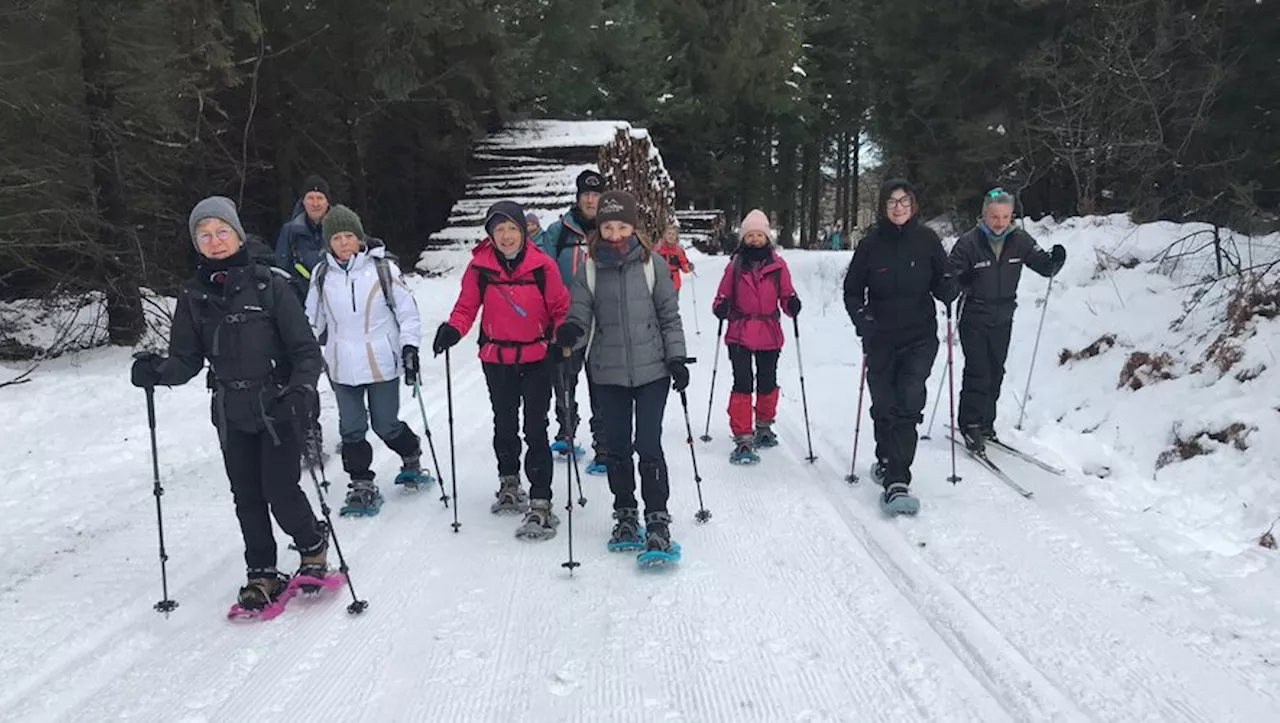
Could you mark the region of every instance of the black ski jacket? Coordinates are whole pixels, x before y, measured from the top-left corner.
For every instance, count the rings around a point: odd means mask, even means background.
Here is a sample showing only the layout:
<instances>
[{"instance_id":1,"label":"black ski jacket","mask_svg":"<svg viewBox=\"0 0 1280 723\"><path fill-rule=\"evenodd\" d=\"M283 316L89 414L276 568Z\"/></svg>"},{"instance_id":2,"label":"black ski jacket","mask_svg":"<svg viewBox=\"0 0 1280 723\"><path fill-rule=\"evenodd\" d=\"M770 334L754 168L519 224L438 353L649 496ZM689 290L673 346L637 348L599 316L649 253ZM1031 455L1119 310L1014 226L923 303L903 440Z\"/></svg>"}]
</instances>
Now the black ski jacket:
<instances>
[{"instance_id":1,"label":"black ski jacket","mask_svg":"<svg viewBox=\"0 0 1280 723\"><path fill-rule=\"evenodd\" d=\"M871 330L865 341L869 343L886 343L896 346L928 336L936 336L937 328L935 298L945 304L953 303L958 291L949 271L946 253L937 234L913 216L903 227L896 226L883 217L857 245L844 282L844 300L847 311L857 327ZM882 192L881 207L887 194Z\"/></svg>"},{"instance_id":2,"label":"black ski jacket","mask_svg":"<svg viewBox=\"0 0 1280 723\"><path fill-rule=\"evenodd\" d=\"M222 263L206 261L180 287L171 330L168 358L159 366L160 384L170 386L184 384L201 371L207 358L210 366L209 385L213 391L212 417L220 432L229 429L250 433L273 431L275 423L293 423L280 413L284 406L275 402L284 389L314 388L323 369L323 359L302 307L285 276L270 268L271 249L249 241L242 252ZM216 275L223 279L220 284L211 279Z\"/></svg>"},{"instance_id":3,"label":"black ski jacket","mask_svg":"<svg viewBox=\"0 0 1280 723\"><path fill-rule=\"evenodd\" d=\"M1015 228L1006 238L998 260L981 226L976 227L958 238L949 256L952 272L957 278L965 297L961 314L963 322L995 326L1011 323L1016 307L1016 293L1024 265L1044 277L1050 277L1060 270L1061 264L1054 263L1050 254L1040 248L1032 237L1021 228Z\"/></svg>"}]
</instances>

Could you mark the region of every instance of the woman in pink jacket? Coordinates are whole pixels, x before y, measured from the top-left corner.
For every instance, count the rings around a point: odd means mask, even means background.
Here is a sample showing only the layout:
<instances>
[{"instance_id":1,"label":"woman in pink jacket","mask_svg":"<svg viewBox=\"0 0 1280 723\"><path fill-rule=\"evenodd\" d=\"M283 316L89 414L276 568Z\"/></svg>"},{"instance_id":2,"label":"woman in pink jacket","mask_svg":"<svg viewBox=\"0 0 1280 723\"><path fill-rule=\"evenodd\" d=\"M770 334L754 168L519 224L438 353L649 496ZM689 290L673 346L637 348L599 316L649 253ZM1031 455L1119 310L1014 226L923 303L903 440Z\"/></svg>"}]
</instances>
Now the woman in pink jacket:
<instances>
[{"instance_id":1,"label":"woman in pink jacket","mask_svg":"<svg viewBox=\"0 0 1280 723\"><path fill-rule=\"evenodd\" d=\"M777 446L777 439L771 428L775 419L779 389L776 378L777 364L784 340L780 317L780 310L793 317L799 313L801 304L794 289L788 267L770 242L770 221L761 210L752 210L742 222L739 233L742 243L726 270L713 303L713 312L718 318L729 322L725 339L733 371L733 384L728 410L735 446L729 460L735 464L755 464L761 460L755 449ZM752 364L754 358L755 366L754 433L752 394L753 383Z\"/></svg>"},{"instance_id":2,"label":"woman in pink jacket","mask_svg":"<svg viewBox=\"0 0 1280 723\"><path fill-rule=\"evenodd\" d=\"M528 512L515 534L520 539L541 540L553 538L560 520L551 512L553 463L547 433L554 369L548 355L548 345L567 315L570 298L555 261L527 238L524 210L513 201L497 202L488 212L485 224L489 237L478 245L463 276L461 292L448 321L439 327L432 348L437 355L460 341L480 314L479 355L482 362L494 415L494 448L497 459L500 485L492 513ZM520 479L521 430L527 447L524 463L531 490L526 497ZM522 431L519 417L522 405L524 418Z\"/></svg>"}]
</instances>

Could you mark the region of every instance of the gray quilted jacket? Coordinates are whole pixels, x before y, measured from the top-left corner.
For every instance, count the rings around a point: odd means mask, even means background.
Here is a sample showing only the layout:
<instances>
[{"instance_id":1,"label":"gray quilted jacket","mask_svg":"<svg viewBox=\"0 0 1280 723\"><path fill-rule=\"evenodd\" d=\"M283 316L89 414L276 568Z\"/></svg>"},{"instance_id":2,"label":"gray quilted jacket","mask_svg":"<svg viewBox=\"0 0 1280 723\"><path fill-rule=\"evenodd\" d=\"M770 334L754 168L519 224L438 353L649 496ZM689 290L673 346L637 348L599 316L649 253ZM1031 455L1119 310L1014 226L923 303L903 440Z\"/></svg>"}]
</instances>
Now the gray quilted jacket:
<instances>
[{"instance_id":1,"label":"gray quilted jacket","mask_svg":"<svg viewBox=\"0 0 1280 723\"><path fill-rule=\"evenodd\" d=\"M595 384L638 387L669 376L667 362L686 359L686 349L676 290L664 262L656 261L654 289L650 294L645 277L642 247L633 239L631 250L621 256L602 243L599 247L594 295L588 287L585 270L579 269L572 287L572 300L567 322L586 330L591 339L587 360Z\"/></svg>"}]
</instances>

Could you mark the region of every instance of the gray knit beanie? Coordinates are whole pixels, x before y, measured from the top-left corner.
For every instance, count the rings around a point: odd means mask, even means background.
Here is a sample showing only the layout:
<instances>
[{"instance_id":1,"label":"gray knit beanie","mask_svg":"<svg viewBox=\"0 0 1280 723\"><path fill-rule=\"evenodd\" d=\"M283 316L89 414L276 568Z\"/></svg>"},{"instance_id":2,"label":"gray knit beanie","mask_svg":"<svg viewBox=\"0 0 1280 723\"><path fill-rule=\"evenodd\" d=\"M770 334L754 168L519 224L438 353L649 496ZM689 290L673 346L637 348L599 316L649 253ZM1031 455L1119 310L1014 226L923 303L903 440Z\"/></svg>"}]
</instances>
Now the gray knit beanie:
<instances>
[{"instance_id":1,"label":"gray knit beanie","mask_svg":"<svg viewBox=\"0 0 1280 723\"><path fill-rule=\"evenodd\" d=\"M211 196L197 203L190 213L188 224L192 243L198 248L196 240L196 228L201 221L210 218L216 218L226 223L236 231L242 244L246 241L247 235L240 221L235 203L229 198L221 196Z\"/></svg>"}]
</instances>

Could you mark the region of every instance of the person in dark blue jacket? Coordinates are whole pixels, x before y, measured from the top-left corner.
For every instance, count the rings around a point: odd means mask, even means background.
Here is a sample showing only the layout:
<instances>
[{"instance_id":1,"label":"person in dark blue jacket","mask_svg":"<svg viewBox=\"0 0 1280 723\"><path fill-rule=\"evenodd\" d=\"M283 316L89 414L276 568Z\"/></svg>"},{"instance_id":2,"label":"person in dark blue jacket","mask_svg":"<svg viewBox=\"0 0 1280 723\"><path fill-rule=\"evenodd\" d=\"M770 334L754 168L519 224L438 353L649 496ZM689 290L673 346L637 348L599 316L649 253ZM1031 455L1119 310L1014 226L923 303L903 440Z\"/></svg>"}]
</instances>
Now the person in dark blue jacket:
<instances>
[{"instance_id":1,"label":"person in dark blue jacket","mask_svg":"<svg viewBox=\"0 0 1280 723\"><path fill-rule=\"evenodd\" d=\"M307 177L301 189L301 197L295 205L291 219L283 225L276 241L276 259L279 266L291 272L295 290L301 299L305 300L309 287L311 272L324 259L325 247L321 222L331 206L329 186L323 178L314 174Z\"/></svg>"},{"instance_id":2,"label":"person in dark blue jacket","mask_svg":"<svg viewBox=\"0 0 1280 723\"><path fill-rule=\"evenodd\" d=\"M880 505L891 514L916 514L920 502L910 494L911 471L918 440L917 425L922 422L927 393L926 386L939 346L935 299L950 307L959 292L938 234L918 220L918 198L914 187L905 180L889 180L880 188L878 222L857 245L844 284L844 303L862 341L867 386L870 393L877 461L871 477L885 488Z\"/></svg>"}]
</instances>

